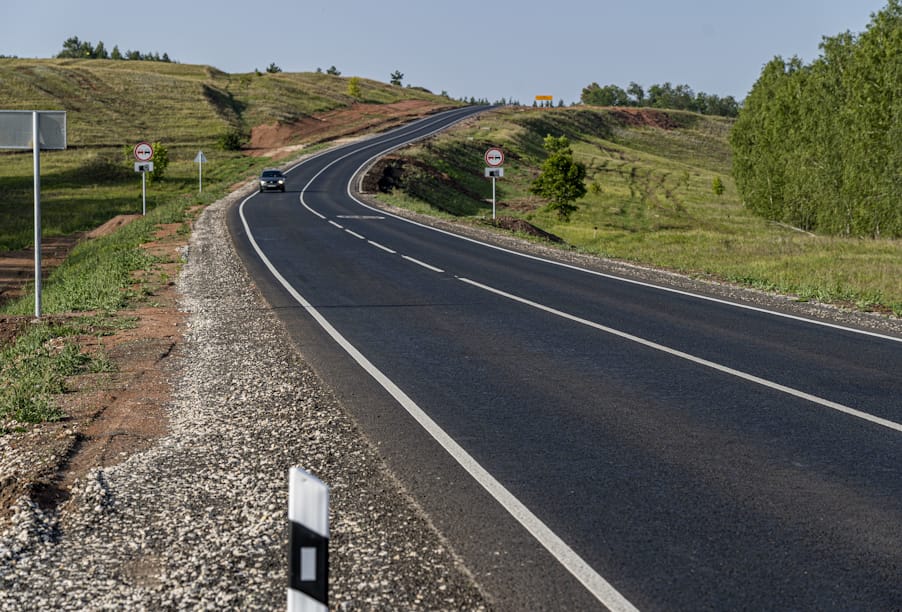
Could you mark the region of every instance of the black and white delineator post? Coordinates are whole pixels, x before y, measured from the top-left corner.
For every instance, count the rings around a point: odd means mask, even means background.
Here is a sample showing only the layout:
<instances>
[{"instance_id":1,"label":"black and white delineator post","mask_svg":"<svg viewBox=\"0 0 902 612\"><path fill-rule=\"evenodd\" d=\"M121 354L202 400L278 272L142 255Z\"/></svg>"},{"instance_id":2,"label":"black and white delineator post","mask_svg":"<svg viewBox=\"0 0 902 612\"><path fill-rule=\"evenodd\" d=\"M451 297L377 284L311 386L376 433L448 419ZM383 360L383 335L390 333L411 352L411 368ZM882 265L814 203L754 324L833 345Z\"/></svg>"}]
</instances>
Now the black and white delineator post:
<instances>
[{"instance_id":1,"label":"black and white delineator post","mask_svg":"<svg viewBox=\"0 0 902 612\"><path fill-rule=\"evenodd\" d=\"M328 612L328 546L329 536L328 487L317 478L296 466L289 470L289 507L288 514L290 531L289 536L289 576L287 596L288 612Z\"/></svg>"},{"instance_id":2,"label":"black and white delineator post","mask_svg":"<svg viewBox=\"0 0 902 612\"><path fill-rule=\"evenodd\" d=\"M34 244L35 254L34 258L35 280L35 317L40 319L41 311L42 278L41 273L41 215L40 150L65 150L67 146L66 125L66 111L0 111L0 149L32 149L34 160Z\"/></svg>"}]
</instances>

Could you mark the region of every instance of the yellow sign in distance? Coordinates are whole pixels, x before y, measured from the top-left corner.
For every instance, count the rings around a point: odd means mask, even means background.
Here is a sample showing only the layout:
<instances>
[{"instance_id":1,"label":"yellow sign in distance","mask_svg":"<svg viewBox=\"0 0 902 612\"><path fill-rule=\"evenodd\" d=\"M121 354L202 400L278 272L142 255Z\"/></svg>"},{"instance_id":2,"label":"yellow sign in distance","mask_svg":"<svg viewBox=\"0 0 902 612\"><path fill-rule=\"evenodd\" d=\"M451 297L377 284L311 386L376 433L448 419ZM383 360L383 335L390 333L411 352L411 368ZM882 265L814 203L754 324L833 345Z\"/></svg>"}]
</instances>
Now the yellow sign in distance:
<instances>
[{"instance_id":1,"label":"yellow sign in distance","mask_svg":"<svg viewBox=\"0 0 902 612\"><path fill-rule=\"evenodd\" d=\"M553 101L553 96L549 95L538 95L534 97L536 101Z\"/></svg>"}]
</instances>

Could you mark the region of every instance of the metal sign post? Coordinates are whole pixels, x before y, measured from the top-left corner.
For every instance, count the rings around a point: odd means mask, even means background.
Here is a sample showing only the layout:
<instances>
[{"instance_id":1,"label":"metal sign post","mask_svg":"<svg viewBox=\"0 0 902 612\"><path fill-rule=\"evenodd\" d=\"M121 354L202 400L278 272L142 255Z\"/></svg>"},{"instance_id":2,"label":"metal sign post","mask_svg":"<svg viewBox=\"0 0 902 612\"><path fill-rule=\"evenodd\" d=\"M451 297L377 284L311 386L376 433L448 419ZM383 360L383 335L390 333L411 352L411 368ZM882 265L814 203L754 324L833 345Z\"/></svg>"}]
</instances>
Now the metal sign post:
<instances>
[{"instance_id":1,"label":"metal sign post","mask_svg":"<svg viewBox=\"0 0 902 612\"><path fill-rule=\"evenodd\" d=\"M194 162L198 164L199 168L199 193L202 193L202 170L203 164L207 162L207 158L202 151L198 151L198 152L194 160Z\"/></svg>"},{"instance_id":2,"label":"metal sign post","mask_svg":"<svg viewBox=\"0 0 902 612\"><path fill-rule=\"evenodd\" d=\"M491 148L486 151L484 158L488 167L485 168L485 177L492 177L492 220L496 219L496 178L503 177L503 170L502 166L504 162L504 152L499 148Z\"/></svg>"},{"instance_id":3,"label":"metal sign post","mask_svg":"<svg viewBox=\"0 0 902 612\"><path fill-rule=\"evenodd\" d=\"M154 152L152 145L146 141L142 141L135 145L133 152L134 156L138 163L135 164L135 171L142 173L142 215L146 215L146 172L153 172L153 163L149 161L153 158Z\"/></svg>"},{"instance_id":4,"label":"metal sign post","mask_svg":"<svg viewBox=\"0 0 902 612\"><path fill-rule=\"evenodd\" d=\"M487 178L492 178L492 215L493 221L496 217L496 179L504 176L504 172L503 168L496 168L486 167L484 176Z\"/></svg>"},{"instance_id":5,"label":"metal sign post","mask_svg":"<svg viewBox=\"0 0 902 612\"><path fill-rule=\"evenodd\" d=\"M65 150L67 146L66 129L66 111L0 111L0 149L9 149L32 150L34 158L34 186L35 300L34 318L40 318L42 287L41 237L40 150Z\"/></svg>"},{"instance_id":6,"label":"metal sign post","mask_svg":"<svg viewBox=\"0 0 902 612\"><path fill-rule=\"evenodd\" d=\"M140 172L142 175L142 215L146 215L146 172L153 172L154 166L153 162L136 162L134 166L135 172Z\"/></svg>"},{"instance_id":7,"label":"metal sign post","mask_svg":"<svg viewBox=\"0 0 902 612\"><path fill-rule=\"evenodd\" d=\"M40 183L40 113L35 111L32 115L32 125L34 192L34 243L35 247L34 262L35 288L35 301L34 312L35 318L40 318L42 306L42 255L41 251L42 245L42 240Z\"/></svg>"}]
</instances>

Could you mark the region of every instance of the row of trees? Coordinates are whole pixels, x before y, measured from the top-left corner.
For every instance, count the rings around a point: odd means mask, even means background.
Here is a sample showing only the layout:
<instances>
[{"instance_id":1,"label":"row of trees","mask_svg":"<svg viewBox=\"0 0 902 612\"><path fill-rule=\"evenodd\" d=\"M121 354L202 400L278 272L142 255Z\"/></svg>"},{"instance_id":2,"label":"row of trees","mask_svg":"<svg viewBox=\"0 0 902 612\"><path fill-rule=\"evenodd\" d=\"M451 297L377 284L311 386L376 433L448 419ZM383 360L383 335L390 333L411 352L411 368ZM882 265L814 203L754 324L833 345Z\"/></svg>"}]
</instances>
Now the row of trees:
<instances>
[{"instance_id":1,"label":"row of trees","mask_svg":"<svg viewBox=\"0 0 902 612\"><path fill-rule=\"evenodd\" d=\"M118 45L113 47L112 52L107 50L102 40L95 45L88 41L82 41L76 36L68 38L64 43L62 51L57 54L57 58L104 59L173 62L166 52L161 55L157 52L145 53L138 51L129 50L123 53L119 50Z\"/></svg>"},{"instance_id":2,"label":"row of trees","mask_svg":"<svg viewBox=\"0 0 902 612\"><path fill-rule=\"evenodd\" d=\"M740 103L731 96L722 97L702 92L695 93L690 86L685 84L673 85L669 82L651 85L647 91L636 82L631 82L626 90L614 84L603 86L593 83L582 90L581 100L584 104L600 106L622 106L645 107L692 111L704 114L735 117L739 114Z\"/></svg>"},{"instance_id":3,"label":"row of trees","mask_svg":"<svg viewBox=\"0 0 902 612\"><path fill-rule=\"evenodd\" d=\"M748 97L730 136L734 157L734 177L743 200L750 209L764 217L823 233L864 236L902 236L902 5L899 0L890 0L886 8L873 16L866 31L856 36L848 32L822 40L820 57L808 66L795 57L786 62L778 56L766 65Z\"/></svg>"}]
</instances>

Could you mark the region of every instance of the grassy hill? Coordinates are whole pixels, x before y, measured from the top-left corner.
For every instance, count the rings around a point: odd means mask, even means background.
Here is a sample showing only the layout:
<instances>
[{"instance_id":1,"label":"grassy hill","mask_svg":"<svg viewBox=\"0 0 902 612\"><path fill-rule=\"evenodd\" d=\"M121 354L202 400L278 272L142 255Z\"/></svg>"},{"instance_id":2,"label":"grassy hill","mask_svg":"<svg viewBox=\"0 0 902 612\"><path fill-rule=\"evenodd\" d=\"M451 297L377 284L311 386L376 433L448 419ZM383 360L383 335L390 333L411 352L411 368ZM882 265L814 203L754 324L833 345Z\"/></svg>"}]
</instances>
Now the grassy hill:
<instances>
[{"instance_id":1,"label":"grassy hill","mask_svg":"<svg viewBox=\"0 0 902 612\"><path fill-rule=\"evenodd\" d=\"M501 108L435 139L400 151L392 162L397 189L381 197L393 204L473 223L487 223L491 216L491 182L483 177L483 152L492 145L505 150L504 178L497 181L498 215L523 219L565 241L567 246L586 252L797 295L799 299L846 303L864 309L891 310L902 316L902 241L849 239L817 236L756 217L742 205L731 177L731 151L728 141L732 120L676 111L578 107L554 109ZM545 202L527 192L544 159L543 138L548 135L568 136L576 159L586 164L589 191L569 223L544 210ZM716 196L712 186L716 177L726 186L723 194Z\"/></svg>"},{"instance_id":2,"label":"grassy hill","mask_svg":"<svg viewBox=\"0 0 902 612\"><path fill-rule=\"evenodd\" d=\"M442 100L417 89L396 87L362 78L361 99L356 100L347 95L347 79L319 73L228 74L208 66L142 61L86 60L63 59L41 60L0 59L0 110L69 110L69 142L74 148L117 146L139 140L158 140L176 145L210 146L222 132L232 127L249 128L263 123L286 122L359 102L386 103L409 99Z\"/></svg>"},{"instance_id":3,"label":"grassy hill","mask_svg":"<svg viewBox=\"0 0 902 612\"><path fill-rule=\"evenodd\" d=\"M146 61L50 59L46 60L0 59L0 110L67 110L68 151L42 153L42 197L45 236L62 235L95 227L117 214L140 212L140 183L124 150L142 140L163 143L169 151L170 163L166 180L149 188L149 205L197 188L197 166L192 162L198 150L204 150L210 162L205 168L205 190L216 191L252 174L270 160L250 158L239 152L220 151L218 143L223 134L237 130L247 135L256 125L290 123L311 115L350 106L356 102L382 104L414 99L449 105L452 101L418 90L361 79L361 98L349 97L346 78L314 73L228 74L211 67ZM32 244L32 161L31 152L0 152L0 253Z\"/></svg>"},{"instance_id":4,"label":"grassy hill","mask_svg":"<svg viewBox=\"0 0 902 612\"><path fill-rule=\"evenodd\" d=\"M483 153L491 145L506 150L505 178L498 182L499 214L520 218L564 239L570 248L799 295L800 299L847 302L862 308L890 309L902 315L902 243L897 240L866 240L818 237L760 219L743 208L731 178L730 120L672 110L573 108L550 109L503 108L462 125L450 133L404 150L393 163L403 167L400 188L386 197L390 202L478 223L490 215L490 183L482 177ZM361 99L348 97L347 79L325 74L227 74L211 67L155 62L57 59L51 60L0 59L0 109L67 109L69 150L41 154L44 236L66 234L98 226L116 214L140 212L140 182L124 149L140 140L161 141L169 149L171 162L165 181L149 186L149 207L190 196L195 203L210 201L272 161L216 147L221 135L266 124L286 124L362 102L384 104L413 99L448 105L453 101L416 90L361 79ZM568 136L577 158L588 166L589 193L568 224L542 209L545 203L527 192L544 159L542 140L548 134ZM31 154L0 151L0 252L25 247L32 241L32 199ZM197 196L197 168L192 159L201 148L210 160L204 170L204 195ZM715 177L723 182L726 191L718 197L711 188Z\"/></svg>"}]
</instances>

